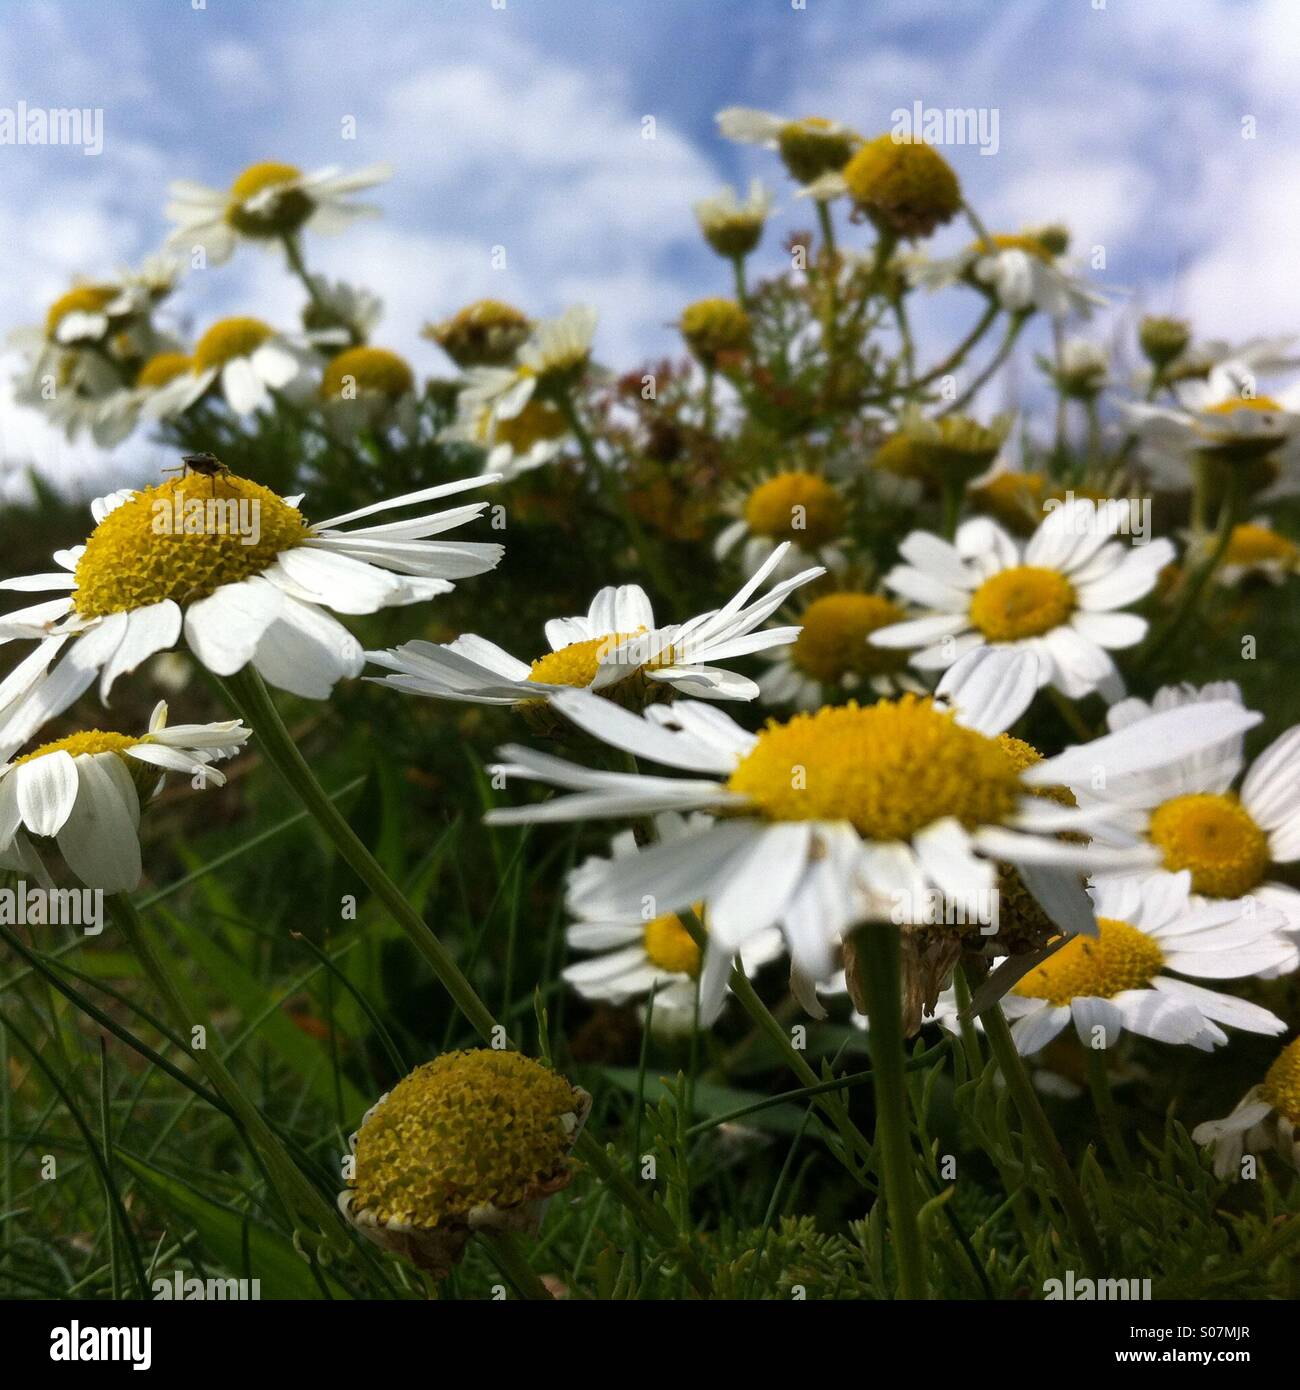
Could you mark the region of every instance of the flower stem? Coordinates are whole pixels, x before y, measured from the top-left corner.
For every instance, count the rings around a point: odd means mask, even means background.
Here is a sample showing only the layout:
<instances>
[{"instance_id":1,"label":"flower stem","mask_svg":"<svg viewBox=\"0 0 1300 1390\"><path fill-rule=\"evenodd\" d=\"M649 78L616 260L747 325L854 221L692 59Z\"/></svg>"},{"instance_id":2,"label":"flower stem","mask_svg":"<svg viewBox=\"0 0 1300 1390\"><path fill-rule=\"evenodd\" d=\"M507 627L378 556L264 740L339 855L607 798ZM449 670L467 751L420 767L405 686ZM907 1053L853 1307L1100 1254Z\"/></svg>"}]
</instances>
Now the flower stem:
<instances>
[{"instance_id":1,"label":"flower stem","mask_svg":"<svg viewBox=\"0 0 1300 1390\"><path fill-rule=\"evenodd\" d=\"M1043 1110L1000 1007L995 1004L980 1015L992 1051L1009 1089L1029 1139L1046 1169L1090 1274L1099 1278L1104 1266L1104 1254L1077 1180Z\"/></svg>"},{"instance_id":2,"label":"flower stem","mask_svg":"<svg viewBox=\"0 0 1300 1390\"><path fill-rule=\"evenodd\" d=\"M267 1174L294 1222L309 1220L327 1237L340 1232L342 1222L335 1208L320 1194L293 1161L256 1106L248 1099L219 1055L213 1048L192 1048L193 1055L215 1091L228 1106L266 1166ZM155 950L138 910L126 895L116 894L107 897L109 912L166 1007L179 1034L188 1036L203 1014L199 1007L190 1001L176 973L168 971Z\"/></svg>"},{"instance_id":3,"label":"flower stem","mask_svg":"<svg viewBox=\"0 0 1300 1390\"><path fill-rule=\"evenodd\" d=\"M1134 1177L1134 1166L1123 1141L1105 1059L1105 1049L1088 1047L1088 1079L1104 1142L1118 1171L1127 1179Z\"/></svg>"},{"instance_id":4,"label":"flower stem","mask_svg":"<svg viewBox=\"0 0 1300 1390\"><path fill-rule=\"evenodd\" d=\"M736 298L741 308L748 310L749 306L749 300L745 272L745 259L743 255L737 255L730 258L733 268Z\"/></svg>"},{"instance_id":5,"label":"flower stem","mask_svg":"<svg viewBox=\"0 0 1300 1390\"><path fill-rule=\"evenodd\" d=\"M875 1145L898 1268L898 1291L900 1298L923 1299L928 1296L917 1216L917 1190L913 1172L902 1025L899 933L892 925L873 923L859 929L855 943L861 948L861 979L866 997L877 1119Z\"/></svg>"},{"instance_id":6,"label":"flower stem","mask_svg":"<svg viewBox=\"0 0 1300 1390\"><path fill-rule=\"evenodd\" d=\"M513 1232L497 1230L485 1230L480 1233L486 1241L493 1260L521 1297L528 1300L553 1301L553 1296L541 1279L527 1262Z\"/></svg>"}]
</instances>

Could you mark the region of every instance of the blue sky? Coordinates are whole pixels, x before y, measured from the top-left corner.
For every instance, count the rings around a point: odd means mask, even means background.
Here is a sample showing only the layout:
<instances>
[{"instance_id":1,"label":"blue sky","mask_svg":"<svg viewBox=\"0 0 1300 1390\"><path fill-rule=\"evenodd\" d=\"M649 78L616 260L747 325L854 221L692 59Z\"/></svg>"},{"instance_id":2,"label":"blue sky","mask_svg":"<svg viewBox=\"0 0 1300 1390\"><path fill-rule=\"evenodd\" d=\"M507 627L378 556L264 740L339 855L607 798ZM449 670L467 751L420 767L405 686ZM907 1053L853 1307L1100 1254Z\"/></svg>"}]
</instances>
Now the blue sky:
<instances>
[{"instance_id":1,"label":"blue sky","mask_svg":"<svg viewBox=\"0 0 1300 1390\"><path fill-rule=\"evenodd\" d=\"M699 244L689 204L721 182L762 174L780 194L777 230L811 221L773 157L717 139L712 116L729 103L836 117L872 135L902 106L996 108L1001 144L990 158L967 146L947 151L975 203L997 229L1063 218L1082 249L1105 247L1104 283L1134 291L1123 306L1187 313L1204 336L1288 331L1300 321L1293 231L1300 221L1300 106L1292 97L1300 53L1300 5L1294 0L858 0L578 0L340 0L130 0L0 0L0 105L103 107L104 153L0 145L0 328L35 320L73 274L93 275L138 258L162 241L167 181L179 176L222 185L250 161L277 157L307 167L391 160L395 178L377 193L384 219L308 246L313 267L373 285L389 305L379 338L433 371L446 364L416 336L421 322L489 292L543 314L581 298L600 308L599 354L620 368L672 345L667 323L690 297L726 287L724 268ZM176 300L178 325L196 327L236 309L291 325L301 296L270 256L243 249L229 266L192 275ZM51 476L69 477L97 464L87 449L69 447L0 398L0 449L10 463L34 456ZM935 345L970 319L971 303L956 290L928 306L924 330ZM760 253L778 265L780 235L771 233ZM124 467L143 446L133 441L117 452ZM506 247L507 270L490 266L496 245ZM641 139L643 116L655 117L655 140ZM346 116L356 118L356 140L340 138ZM968 239L954 228L934 248Z\"/></svg>"}]
</instances>

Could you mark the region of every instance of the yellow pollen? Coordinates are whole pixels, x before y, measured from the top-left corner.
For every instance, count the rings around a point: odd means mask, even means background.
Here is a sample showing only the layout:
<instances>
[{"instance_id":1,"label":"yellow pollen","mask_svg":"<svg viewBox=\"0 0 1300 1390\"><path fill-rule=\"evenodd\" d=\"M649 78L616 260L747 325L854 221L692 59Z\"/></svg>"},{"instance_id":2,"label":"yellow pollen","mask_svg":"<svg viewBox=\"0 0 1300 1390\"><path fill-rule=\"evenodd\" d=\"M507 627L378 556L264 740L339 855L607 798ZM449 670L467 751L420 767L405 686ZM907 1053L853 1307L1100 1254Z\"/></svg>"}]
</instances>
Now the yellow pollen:
<instances>
[{"instance_id":1,"label":"yellow pollen","mask_svg":"<svg viewBox=\"0 0 1300 1390\"><path fill-rule=\"evenodd\" d=\"M58 326L66 316L73 312L92 313L100 312L117 297L119 290L110 286L87 286L75 287L57 299L48 309L46 321L46 337L54 339Z\"/></svg>"},{"instance_id":2,"label":"yellow pollen","mask_svg":"<svg viewBox=\"0 0 1300 1390\"><path fill-rule=\"evenodd\" d=\"M1151 814L1149 838L1164 853L1164 867L1172 872L1191 870L1193 891L1210 897L1234 898L1245 895L1258 885L1271 860L1266 836L1234 794L1195 793L1178 797L1162 804Z\"/></svg>"},{"instance_id":3,"label":"yellow pollen","mask_svg":"<svg viewBox=\"0 0 1300 1390\"><path fill-rule=\"evenodd\" d=\"M492 430L493 442L507 444L514 453L527 454L535 444L564 437L568 432L568 426L559 409L533 396L516 415L508 419L500 418L494 420Z\"/></svg>"},{"instance_id":4,"label":"yellow pollen","mask_svg":"<svg viewBox=\"0 0 1300 1390\"><path fill-rule=\"evenodd\" d=\"M359 346L340 353L330 361L323 374L320 393L328 399L353 398L359 395L376 395L396 400L414 390L415 381L413 372L404 359L394 352L379 347Z\"/></svg>"},{"instance_id":5,"label":"yellow pollen","mask_svg":"<svg viewBox=\"0 0 1300 1390\"><path fill-rule=\"evenodd\" d=\"M581 1100L567 1081L539 1063L512 1051L484 1049L447 1053L422 1066L400 1081L363 1124L357 1136L354 1206L381 1219L429 1229L488 1204L504 1210L543 1194L548 1183L563 1175Z\"/></svg>"},{"instance_id":6,"label":"yellow pollen","mask_svg":"<svg viewBox=\"0 0 1300 1390\"><path fill-rule=\"evenodd\" d=\"M688 975L693 979L698 975L701 961L701 951L677 914L666 914L647 922L644 928L644 949L650 962L667 973ZM700 915L700 907L695 907L697 919Z\"/></svg>"},{"instance_id":7,"label":"yellow pollen","mask_svg":"<svg viewBox=\"0 0 1300 1390\"><path fill-rule=\"evenodd\" d=\"M1261 1088L1262 1097L1295 1125L1300 1126L1300 1037L1282 1050L1270 1067Z\"/></svg>"},{"instance_id":8,"label":"yellow pollen","mask_svg":"<svg viewBox=\"0 0 1300 1390\"><path fill-rule=\"evenodd\" d=\"M193 363L191 358L181 352L161 352L148 359L141 368L136 380L136 387L157 389L192 370Z\"/></svg>"},{"instance_id":9,"label":"yellow pollen","mask_svg":"<svg viewBox=\"0 0 1300 1390\"><path fill-rule=\"evenodd\" d=\"M837 593L824 596L811 603L803 614L801 631L791 650L791 660L805 674L822 683L835 683L850 675L866 677L898 669L905 661L905 654L873 646L867 640L869 634L880 628L902 621L906 615L900 607L887 598L868 594Z\"/></svg>"},{"instance_id":10,"label":"yellow pollen","mask_svg":"<svg viewBox=\"0 0 1300 1390\"><path fill-rule=\"evenodd\" d=\"M118 733L88 729L42 745L33 751L14 760L15 766L40 757L60 752L67 752L70 756L91 755L109 752L119 754L139 744L142 740Z\"/></svg>"},{"instance_id":11,"label":"yellow pollen","mask_svg":"<svg viewBox=\"0 0 1300 1390\"><path fill-rule=\"evenodd\" d=\"M315 205L309 196L299 188L288 187L301 177L301 171L295 166L281 162L267 161L254 164L239 174L232 183L226 213L226 221L239 232L251 237L269 237L287 234L301 226L311 214ZM271 201L265 209L254 211L245 207L244 203L257 195L283 186L285 191Z\"/></svg>"},{"instance_id":12,"label":"yellow pollen","mask_svg":"<svg viewBox=\"0 0 1300 1390\"><path fill-rule=\"evenodd\" d=\"M1021 791L1018 772L997 742L956 723L952 712L935 708L931 699L908 694L896 701L881 701L866 709L854 703L798 715L784 723L770 722L727 782L728 789L745 795L768 819L850 821L868 840L904 840L936 820L952 816L968 829L1003 822L1014 809Z\"/></svg>"},{"instance_id":13,"label":"yellow pollen","mask_svg":"<svg viewBox=\"0 0 1300 1390\"><path fill-rule=\"evenodd\" d=\"M791 175L801 183L810 183L823 174L839 171L850 159L858 139L849 132L835 129L829 120L819 117L807 117L786 123L777 136L779 153Z\"/></svg>"},{"instance_id":14,"label":"yellow pollen","mask_svg":"<svg viewBox=\"0 0 1300 1390\"><path fill-rule=\"evenodd\" d=\"M778 540L793 540L807 548L815 548L838 537L844 525L844 506L842 497L830 483L818 475L800 471L793 471L780 474L756 486L749 494L744 507L744 518L752 534Z\"/></svg>"},{"instance_id":15,"label":"yellow pollen","mask_svg":"<svg viewBox=\"0 0 1300 1390\"><path fill-rule=\"evenodd\" d=\"M220 320L211 326L198 341L193 354L193 371L197 375L209 370L219 370L232 360L250 355L273 336L273 330L261 320L246 316L237 316Z\"/></svg>"},{"instance_id":16,"label":"yellow pollen","mask_svg":"<svg viewBox=\"0 0 1300 1390\"><path fill-rule=\"evenodd\" d=\"M528 681L578 687L590 686L597 673L601 660L612 651L646 629L642 628L634 633L615 633L570 644L532 661ZM664 664L666 658L662 655L655 664Z\"/></svg>"},{"instance_id":17,"label":"yellow pollen","mask_svg":"<svg viewBox=\"0 0 1300 1390\"><path fill-rule=\"evenodd\" d=\"M1099 936L1094 939L1081 936L1074 937L1040 965L1029 972L1015 985L1012 992L1023 997L1042 999L1055 1006L1063 1006L1080 997L1112 998L1123 991L1148 987L1164 965L1163 953L1155 940L1126 922L1101 917L1098 921Z\"/></svg>"},{"instance_id":18,"label":"yellow pollen","mask_svg":"<svg viewBox=\"0 0 1300 1390\"><path fill-rule=\"evenodd\" d=\"M997 573L984 582L972 596L969 613L970 621L991 641L1013 641L1041 635L1065 623L1075 609L1075 591L1070 582L1056 571L1034 566L1019 566Z\"/></svg>"},{"instance_id":19,"label":"yellow pollen","mask_svg":"<svg viewBox=\"0 0 1300 1390\"><path fill-rule=\"evenodd\" d=\"M184 604L206 597L222 586L264 571L280 552L303 543L310 533L302 514L264 486L230 474L212 478L185 476L142 490L107 515L92 531L76 569L75 609L81 616L92 617L137 609L169 599ZM240 516L250 516L254 506L260 532L256 544L246 544L252 528L239 525Z\"/></svg>"},{"instance_id":20,"label":"yellow pollen","mask_svg":"<svg viewBox=\"0 0 1300 1390\"><path fill-rule=\"evenodd\" d=\"M1275 561L1287 564L1293 564L1300 553L1294 543L1267 527L1252 523L1244 523L1234 526L1224 558L1224 564L1247 565Z\"/></svg>"}]
</instances>

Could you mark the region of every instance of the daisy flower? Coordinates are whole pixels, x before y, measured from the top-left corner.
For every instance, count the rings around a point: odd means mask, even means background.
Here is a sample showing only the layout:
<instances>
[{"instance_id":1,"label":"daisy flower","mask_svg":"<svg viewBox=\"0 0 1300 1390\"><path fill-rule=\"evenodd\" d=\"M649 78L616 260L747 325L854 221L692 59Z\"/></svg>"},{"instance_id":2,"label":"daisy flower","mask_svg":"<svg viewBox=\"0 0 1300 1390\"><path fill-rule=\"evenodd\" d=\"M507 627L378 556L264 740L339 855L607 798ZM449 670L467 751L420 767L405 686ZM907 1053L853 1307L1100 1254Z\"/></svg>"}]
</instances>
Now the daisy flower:
<instances>
[{"instance_id":1,"label":"daisy flower","mask_svg":"<svg viewBox=\"0 0 1300 1390\"><path fill-rule=\"evenodd\" d=\"M481 636L466 634L446 646L416 641L385 652L368 652L369 660L396 673L371 679L407 692L446 700L503 705L532 703L571 688L583 688L633 706L678 693L709 699L754 699L760 687L747 678L709 663L765 650L795 640L798 627L760 628L795 588L816 579L823 571L814 567L777 584L759 599L753 597L784 558L778 550L726 605L680 624L657 626L649 598L638 585L610 586L598 591L585 616L552 619L544 630L552 651L526 664Z\"/></svg>"},{"instance_id":2,"label":"daisy flower","mask_svg":"<svg viewBox=\"0 0 1300 1390\"><path fill-rule=\"evenodd\" d=\"M928 903L934 890L962 902L995 888L999 862L1011 863L1063 931L1090 931L1093 918L1076 873L1110 864L1150 864L1155 856L1146 846L1117 851L1059 838L1058 831L1088 831L1088 816L1032 791L1072 780L1080 769L1152 768L1250 727L1259 718L1231 703L1168 711L1136 727L1029 765L997 738L1030 704L1039 683L1032 654L979 651L962 662L939 683L939 700L908 695L873 705L830 707L749 733L714 705L688 701L652 706L640 717L582 690L558 693L552 702L573 723L614 748L690 775L681 777L595 771L515 744L501 750L503 774L555 785L573 794L543 803L490 811L491 823L513 824L698 811L721 814L712 828L591 875L569 905L583 916L611 918L638 911L646 894L666 913L703 903L719 950L702 972L702 1013L715 1018L725 987L725 959L758 932L781 926L796 972L811 982L831 977L842 936L862 922L907 919L907 904Z\"/></svg>"},{"instance_id":3,"label":"daisy flower","mask_svg":"<svg viewBox=\"0 0 1300 1390\"><path fill-rule=\"evenodd\" d=\"M622 1004L655 991L654 1016L659 1019L663 1010L673 1027L692 1024L702 963L702 952L676 912L659 913L643 904L638 912L607 917L583 917L570 926L565 937L574 950L592 953L588 959L565 968L563 976L584 998ZM570 891L577 902L584 898L584 886L591 878L602 879L618 864L630 868L639 852L633 831L625 831L613 838L611 858L591 857L569 875ZM782 933L773 926L747 940L740 954L742 967L751 978L764 965L784 954ZM669 813L655 817L656 840L666 845L706 831L713 825L710 817L699 815L684 817ZM694 914L707 931L707 916L700 910Z\"/></svg>"},{"instance_id":4,"label":"daisy flower","mask_svg":"<svg viewBox=\"0 0 1300 1390\"><path fill-rule=\"evenodd\" d=\"M0 684L0 743L24 741L47 719L65 710L99 675L101 699L107 699L114 681L150 656L174 645L182 630L194 658L218 676L232 675L250 662L271 685L308 698L327 698L337 679L359 675L365 660L360 643L328 613L361 614L427 600L452 588L450 581L491 570L499 562L502 546L436 538L482 514L485 501L394 522L342 529L347 523L476 487L491 479L460 480L377 502L318 523L308 523L297 504L249 480L228 474L209 479L183 476L140 491L121 490L91 504L96 525L84 545L54 554L57 571L5 580L0 589L59 595L0 618L0 641L34 640L39 644ZM186 530L187 507L203 503L202 529Z\"/></svg>"},{"instance_id":5,"label":"daisy flower","mask_svg":"<svg viewBox=\"0 0 1300 1390\"><path fill-rule=\"evenodd\" d=\"M1280 866L1300 861L1300 726L1293 727L1269 745L1246 771L1241 736L1151 771L1100 786L1088 778L1073 789L1081 804L1108 805L1115 814L1098 836L1110 836L1116 844L1148 843L1159 852L1166 870L1190 872L1193 892L1202 899L1226 900L1241 907L1252 899L1283 914L1287 930L1300 935L1300 892L1273 877ZM1225 681L1198 688L1190 685L1162 687L1150 705L1135 697L1114 705L1107 715L1110 729L1122 732L1150 718L1152 713L1210 704L1243 704L1237 684Z\"/></svg>"},{"instance_id":6,"label":"daisy flower","mask_svg":"<svg viewBox=\"0 0 1300 1390\"><path fill-rule=\"evenodd\" d=\"M772 195L765 189L760 179L756 178L751 181L747 199L741 203L732 185L725 185L716 196L695 202L694 212L706 241L721 256L732 259L749 255L757 246L773 203Z\"/></svg>"},{"instance_id":7,"label":"daisy flower","mask_svg":"<svg viewBox=\"0 0 1300 1390\"><path fill-rule=\"evenodd\" d=\"M534 324L520 309L501 301L487 299L472 302L441 323L425 325L420 335L434 342L462 369L478 367L503 367L514 363L518 350L528 340Z\"/></svg>"},{"instance_id":8,"label":"daisy flower","mask_svg":"<svg viewBox=\"0 0 1300 1390\"><path fill-rule=\"evenodd\" d=\"M901 652L873 647L867 640L871 632L901 622L907 615L888 597L868 593L836 592L816 597L802 612L796 639L766 656L771 668L757 681L765 704L789 704L800 710L814 710L840 693L857 694L867 687L880 695L894 694L901 688L922 689L905 676L906 658Z\"/></svg>"},{"instance_id":9,"label":"daisy flower","mask_svg":"<svg viewBox=\"0 0 1300 1390\"><path fill-rule=\"evenodd\" d=\"M342 329L347 335L348 343L355 345L367 343L383 315L383 300L369 290L343 281L332 281L321 275L310 275L308 279L314 293L302 309L303 328L311 334Z\"/></svg>"},{"instance_id":10,"label":"daisy flower","mask_svg":"<svg viewBox=\"0 0 1300 1390\"><path fill-rule=\"evenodd\" d=\"M168 238L167 246L187 255L200 246L210 264L220 264L228 260L240 238L263 242L278 241L308 228L325 234L340 232L359 217L375 215L377 209L350 201L350 195L384 182L392 172L387 164L377 164L346 175L334 166L306 175L293 165L271 161L254 164L241 172L226 191L187 180L173 182L169 190L172 200L165 209L167 217L178 225Z\"/></svg>"},{"instance_id":11,"label":"daisy flower","mask_svg":"<svg viewBox=\"0 0 1300 1390\"><path fill-rule=\"evenodd\" d=\"M820 117L788 118L752 108L730 107L718 113L716 118L720 132L727 139L741 143L753 144L777 151L791 176L802 185L813 184L820 176L839 172L862 143L862 137L847 127Z\"/></svg>"},{"instance_id":12,"label":"daisy flower","mask_svg":"<svg viewBox=\"0 0 1300 1390\"><path fill-rule=\"evenodd\" d=\"M1068 238L1063 229L1052 227L1011 234L991 235L992 248L979 240L954 257L932 260L918 258L911 263L908 273L912 283L932 290L963 282L993 298L1001 308L1013 313L1042 312L1058 320L1076 314L1089 318L1093 309L1107 302L1083 278L1072 273L1061 258Z\"/></svg>"},{"instance_id":13,"label":"daisy flower","mask_svg":"<svg viewBox=\"0 0 1300 1390\"><path fill-rule=\"evenodd\" d=\"M1075 699L1097 690L1111 702L1123 694L1122 680L1108 652L1137 645L1147 633L1147 621L1121 610L1151 592L1161 569L1175 557L1172 544L1164 538L1130 548L1111 539L1130 516L1126 500L1102 504L1078 497L1054 508L1023 546L993 521L979 517L961 525L954 544L926 532L912 532L898 547L907 564L895 566L883 580L887 588L927 610L922 616L873 633L869 640L879 647L921 647L910 659L921 670L945 669L966 652L986 646L1026 649L1038 655L1040 681Z\"/></svg>"},{"instance_id":14,"label":"daisy flower","mask_svg":"<svg viewBox=\"0 0 1300 1390\"><path fill-rule=\"evenodd\" d=\"M1261 579L1278 586L1300 569L1300 546L1273 528L1269 519L1263 516L1233 526L1228 544L1213 577L1216 583L1225 587L1234 587L1250 579ZM1211 547L1202 539L1199 543L1207 551Z\"/></svg>"},{"instance_id":15,"label":"daisy flower","mask_svg":"<svg viewBox=\"0 0 1300 1390\"><path fill-rule=\"evenodd\" d=\"M1277 965L1292 948L1279 935L1280 913L1244 911L1235 903L1193 903L1190 898L1191 876L1187 871L1108 880L1091 886L1099 930L1095 940L1075 936L1022 976L1000 1003L1020 1053L1035 1053L1051 1041L1072 1021L1084 1046L1093 1047L1100 1028L1107 1048L1114 1046L1124 1029L1155 1041L1189 1045L1208 1051L1229 1040L1219 1024L1268 1035L1283 1032L1286 1024L1271 1013L1252 1003L1180 978L1224 980L1253 976Z\"/></svg>"},{"instance_id":16,"label":"daisy flower","mask_svg":"<svg viewBox=\"0 0 1300 1390\"><path fill-rule=\"evenodd\" d=\"M68 868L87 886L112 893L133 891L142 875L138 827L141 805L159 790L163 773L172 771L222 786L225 776L211 763L235 755L251 735L237 720L211 724L167 726L167 704L161 701L153 711L148 731L138 737L96 730L83 731L42 745L30 753L0 763L0 864L31 865L34 851L26 837L53 838Z\"/></svg>"},{"instance_id":17,"label":"daisy flower","mask_svg":"<svg viewBox=\"0 0 1300 1390\"><path fill-rule=\"evenodd\" d=\"M520 380L517 372L499 368L481 367L469 369L457 400L457 420L442 432L443 440L470 443L485 449L484 471L498 474L507 481L547 464L560 454L570 433L567 421L555 406L530 394L521 405L513 391Z\"/></svg>"},{"instance_id":18,"label":"daisy flower","mask_svg":"<svg viewBox=\"0 0 1300 1390\"><path fill-rule=\"evenodd\" d=\"M737 517L717 536L713 547L719 560L739 549L741 568L750 575L763 566L774 551L782 549L789 570L812 560L837 573L846 567L842 549L848 510L841 489L819 474L794 468L763 477L726 498L723 506Z\"/></svg>"},{"instance_id":19,"label":"daisy flower","mask_svg":"<svg viewBox=\"0 0 1300 1390\"><path fill-rule=\"evenodd\" d=\"M415 434L419 420L414 371L402 356L387 349L369 345L349 347L330 359L323 372L319 391L332 424L351 432L397 425L408 438Z\"/></svg>"},{"instance_id":20,"label":"daisy flower","mask_svg":"<svg viewBox=\"0 0 1300 1390\"><path fill-rule=\"evenodd\" d=\"M1285 1047L1270 1067L1263 1082L1251 1088L1227 1118L1203 1123L1191 1132L1194 1142L1213 1149L1215 1175L1221 1179L1240 1175L1243 1152L1275 1151L1300 1172L1300 1037Z\"/></svg>"}]
</instances>

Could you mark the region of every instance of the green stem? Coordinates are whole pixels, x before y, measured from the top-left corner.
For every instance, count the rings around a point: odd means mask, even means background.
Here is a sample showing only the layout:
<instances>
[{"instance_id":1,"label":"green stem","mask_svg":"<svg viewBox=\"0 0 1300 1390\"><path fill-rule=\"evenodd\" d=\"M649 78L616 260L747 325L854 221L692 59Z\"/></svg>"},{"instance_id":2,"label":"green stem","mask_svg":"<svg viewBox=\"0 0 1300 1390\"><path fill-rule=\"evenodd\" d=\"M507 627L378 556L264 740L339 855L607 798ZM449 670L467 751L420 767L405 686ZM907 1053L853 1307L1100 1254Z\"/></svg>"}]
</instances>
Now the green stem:
<instances>
[{"instance_id":1,"label":"green stem","mask_svg":"<svg viewBox=\"0 0 1300 1390\"><path fill-rule=\"evenodd\" d=\"M553 1296L544 1283L528 1263L513 1232L498 1230L485 1230L480 1233L486 1241L492 1258L500 1271L509 1281L521 1297L528 1300L553 1301Z\"/></svg>"},{"instance_id":2,"label":"green stem","mask_svg":"<svg viewBox=\"0 0 1300 1390\"><path fill-rule=\"evenodd\" d=\"M703 400L703 426L705 433L711 436L714 432L715 426L715 368L711 364L704 367Z\"/></svg>"},{"instance_id":3,"label":"green stem","mask_svg":"<svg viewBox=\"0 0 1300 1390\"><path fill-rule=\"evenodd\" d=\"M748 310L749 306L749 297L746 283L745 268L745 259L743 255L737 255L730 258L733 269L736 298L741 308Z\"/></svg>"},{"instance_id":4,"label":"green stem","mask_svg":"<svg viewBox=\"0 0 1300 1390\"><path fill-rule=\"evenodd\" d=\"M983 369L972 381L965 391L938 414L946 414L962 409L996 373L1007 360L1030 314L1022 312L1012 315L1002 342L993 356Z\"/></svg>"},{"instance_id":5,"label":"green stem","mask_svg":"<svg viewBox=\"0 0 1300 1390\"><path fill-rule=\"evenodd\" d=\"M303 285L313 305L322 316L323 321L329 322L333 315L307 269L297 237L292 233L287 233L281 238L290 268ZM354 328L349 325L348 330L350 341L354 346L360 341Z\"/></svg>"},{"instance_id":6,"label":"green stem","mask_svg":"<svg viewBox=\"0 0 1300 1390\"><path fill-rule=\"evenodd\" d=\"M836 348L836 329L838 318L838 267L839 261L832 217L829 203L823 200L816 200L816 209L822 236L822 258L824 266L824 286L823 329L828 359L834 360Z\"/></svg>"},{"instance_id":7,"label":"green stem","mask_svg":"<svg viewBox=\"0 0 1300 1390\"><path fill-rule=\"evenodd\" d=\"M942 527L944 537L949 540L954 539L958 525L966 486L959 480L944 478L942 485Z\"/></svg>"},{"instance_id":8,"label":"green stem","mask_svg":"<svg viewBox=\"0 0 1300 1390\"><path fill-rule=\"evenodd\" d=\"M918 1223L918 1194L913 1173L902 1022L899 933L892 925L872 923L859 929L855 944L861 949L861 977L866 997L877 1116L875 1146L897 1262L899 1296L910 1300L928 1297Z\"/></svg>"},{"instance_id":9,"label":"green stem","mask_svg":"<svg viewBox=\"0 0 1300 1390\"><path fill-rule=\"evenodd\" d=\"M295 1220L308 1219L326 1236L340 1230L341 1217L299 1170L256 1106L245 1094L215 1049L204 1047L190 1050L213 1088L230 1109L261 1158L282 1202ZM187 1036L203 1015L199 1007L190 1001L176 973L168 971L156 952L137 909L128 897L117 893L106 898L111 916L165 1005L179 1036Z\"/></svg>"},{"instance_id":10,"label":"green stem","mask_svg":"<svg viewBox=\"0 0 1300 1390\"><path fill-rule=\"evenodd\" d=\"M1117 1169L1126 1179L1135 1176L1132 1161L1124 1144L1111 1089L1104 1048L1086 1047L1089 1085L1098 1117L1103 1139Z\"/></svg>"},{"instance_id":11,"label":"green stem","mask_svg":"<svg viewBox=\"0 0 1300 1390\"><path fill-rule=\"evenodd\" d=\"M964 968L959 965L954 974L954 986L961 1040L971 1078L978 1078L983 1071L984 1061L977 1031L973 1020L969 1015L971 992Z\"/></svg>"},{"instance_id":12,"label":"green stem","mask_svg":"<svg viewBox=\"0 0 1300 1390\"><path fill-rule=\"evenodd\" d=\"M1031 1144L1047 1171L1089 1272L1095 1278L1102 1274L1105 1262L1103 1251L1080 1187L1042 1107L1000 1007L996 1004L980 1015L992 1052L1005 1080Z\"/></svg>"}]
</instances>

